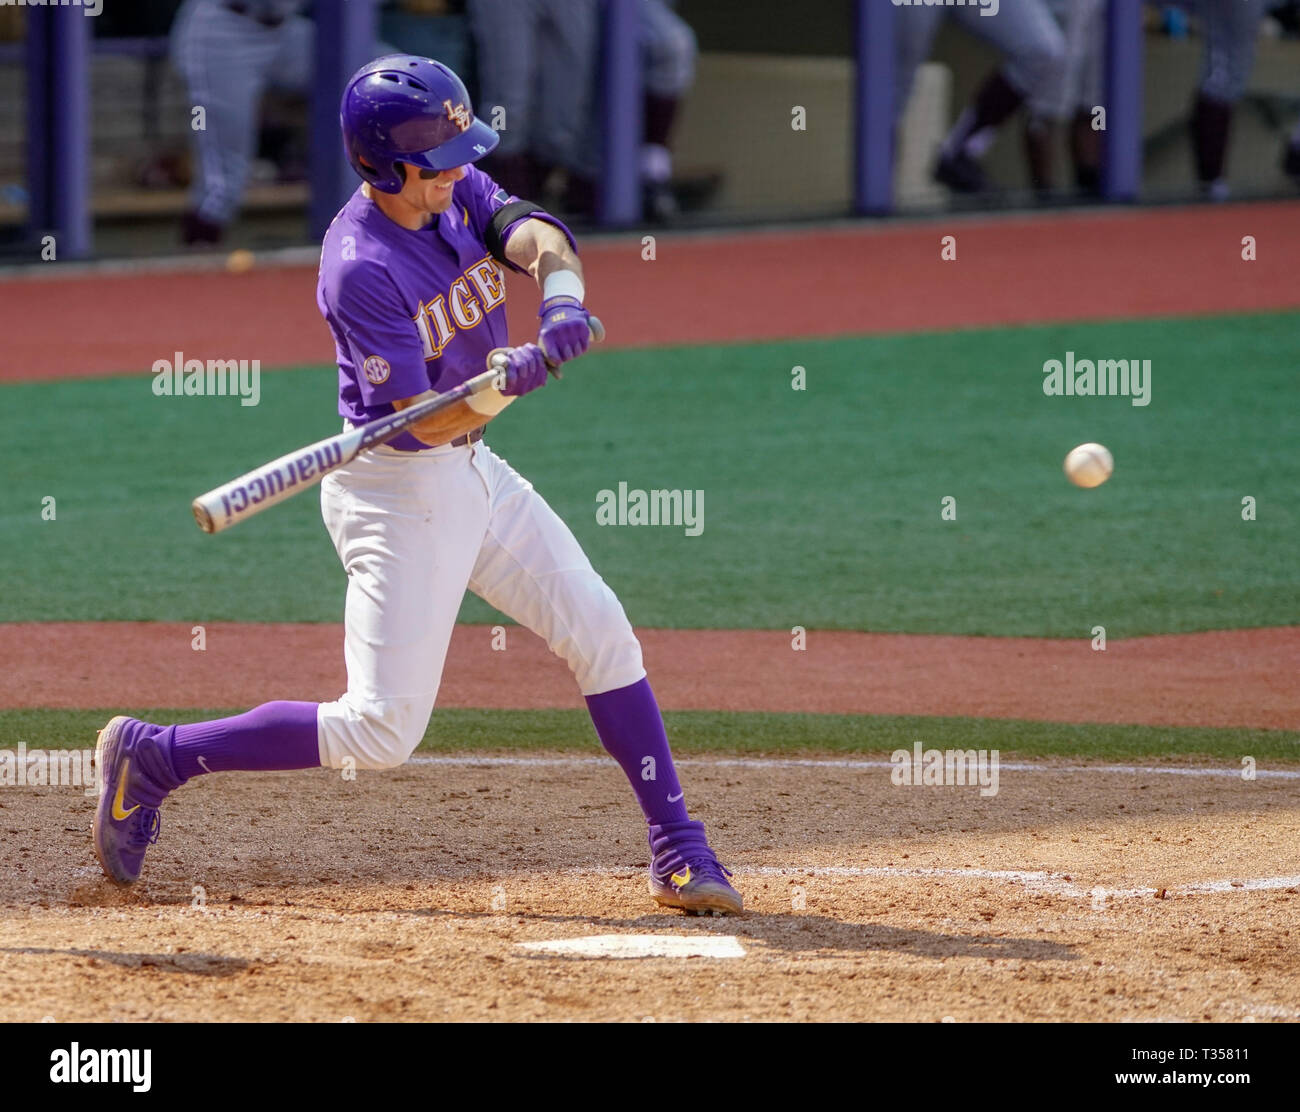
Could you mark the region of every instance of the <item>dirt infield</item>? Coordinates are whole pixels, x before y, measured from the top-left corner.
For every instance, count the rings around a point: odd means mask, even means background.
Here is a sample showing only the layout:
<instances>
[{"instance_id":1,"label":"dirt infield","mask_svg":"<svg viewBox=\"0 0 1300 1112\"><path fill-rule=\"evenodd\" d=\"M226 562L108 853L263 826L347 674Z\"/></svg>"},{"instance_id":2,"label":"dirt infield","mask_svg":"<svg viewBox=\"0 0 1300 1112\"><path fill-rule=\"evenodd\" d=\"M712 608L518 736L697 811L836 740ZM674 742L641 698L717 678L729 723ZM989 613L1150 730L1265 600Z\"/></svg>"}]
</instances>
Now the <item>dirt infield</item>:
<instances>
[{"instance_id":1,"label":"dirt infield","mask_svg":"<svg viewBox=\"0 0 1300 1112\"><path fill-rule=\"evenodd\" d=\"M879 763L684 762L683 781L749 902L744 918L697 920L655 909L644 891L647 851L636 807L613 762L556 758L515 764L429 761L348 781L328 772L202 777L167 801L162 834L140 886L124 894L102 878L89 845L92 802L77 789L9 788L0 799L0 817L11 851L0 879L0 1020L358 1019L1127 1019L1300 1019L1300 847L1294 838L1300 780L1004 767L997 796L984 800L974 788L895 788ZM729 958L600 958L531 953L519 943L640 934L734 937L744 956Z\"/></svg>"},{"instance_id":2,"label":"dirt infield","mask_svg":"<svg viewBox=\"0 0 1300 1112\"><path fill-rule=\"evenodd\" d=\"M938 715L1135 724L1300 728L1300 704L1293 681L1300 672L1300 626L1111 640L1105 651L1092 651L1089 641L810 631L806 651L792 651L790 635L779 631L640 630L647 666L661 701L668 709ZM341 626L210 623L203 653L191 650L191 625L176 623L0 623L0 707L244 706L282 697L330 701L345 689ZM511 626L504 651L494 651L490 626L457 626L438 701L441 707L553 708L583 706L567 668L530 632Z\"/></svg>"},{"instance_id":3,"label":"dirt infield","mask_svg":"<svg viewBox=\"0 0 1300 1112\"><path fill-rule=\"evenodd\" d=\"M1005 765L994 798L972 787L896 787L883 760L684 760L689 804L707 823L751 910L740 920L696 920L656 909L645 894L646 843L637 807L612 760L531 754L517 757L423 757L395 772L264 774L202 777L167 801L163 837L138 888L123 892L104 880L89 844L93 798L79 788L11 787L0 793L0 824L12 849L0 878L0 1019L634 1019L1300 1019L1299 771L1267 771L1251 782L1223 770L1072 769L1053 763ZM1290 683L1300 652L1300 628L1138 638L1094 654L1086 642L811 632L803 654L781 632L641 631L662 701L671 708L802 710L1292 727L1300 723ZM189 626L149 623L0 625L0 706L241 705L284 695L286 660L306 697L329 697L343 685L339 629L329 626L209 625L205 653L191 651ZM457 627L441 705L580 706L568 672L533 635L512 629L507 653L492 652L490 627ZM726 942L737 957L626 957L553 955L524 948L595 937Z\"/></svg>"}]
</instances>

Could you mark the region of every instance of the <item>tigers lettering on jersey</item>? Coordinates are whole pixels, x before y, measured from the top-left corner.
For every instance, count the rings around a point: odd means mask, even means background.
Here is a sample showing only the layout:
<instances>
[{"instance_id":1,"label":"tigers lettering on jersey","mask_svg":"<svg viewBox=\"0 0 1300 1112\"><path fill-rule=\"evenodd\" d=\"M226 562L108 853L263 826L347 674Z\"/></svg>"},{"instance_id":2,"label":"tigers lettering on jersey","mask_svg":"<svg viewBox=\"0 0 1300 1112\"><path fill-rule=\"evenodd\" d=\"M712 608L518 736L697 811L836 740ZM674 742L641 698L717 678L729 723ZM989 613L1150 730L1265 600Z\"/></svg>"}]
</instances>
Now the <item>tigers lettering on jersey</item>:
<instances>
[{"instance_id":1,"label":"tigers lettering on jersey","mask_svg":"<svg viewBox=\"0 0 1300 1112\"><path fill-rule=\"evenodd\" d=\"M504 303L506 295L504 273L489 253L466 269L462 275L452 282L447 292L422 303L413 319L420 336L425 362L439 357L458 331L468 331L479 325L488 313Z\"/></svg>"}]
</instances>

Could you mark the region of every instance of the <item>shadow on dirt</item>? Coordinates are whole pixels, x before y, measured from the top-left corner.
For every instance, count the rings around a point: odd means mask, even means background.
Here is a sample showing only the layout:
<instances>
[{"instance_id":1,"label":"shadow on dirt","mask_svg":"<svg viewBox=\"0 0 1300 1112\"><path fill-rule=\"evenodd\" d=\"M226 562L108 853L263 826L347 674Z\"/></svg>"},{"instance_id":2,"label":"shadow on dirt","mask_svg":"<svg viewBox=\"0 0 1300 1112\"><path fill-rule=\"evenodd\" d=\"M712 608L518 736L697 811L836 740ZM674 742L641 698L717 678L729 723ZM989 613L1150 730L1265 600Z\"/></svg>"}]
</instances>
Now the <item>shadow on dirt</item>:
<instances>
[{"instance_id":1,"label":"shadow on dirt","mask_svg":"<svg viewBox=\"0 0 1300 1112\"><path fill-rule=\"evenodd\" d=\"M518 923L588 924L594 932L616 929L662 932L698 931L736 936L746 947L757 946L808 956L820 955L829 957L875 951L892 951L930 958L973 957L995 960L1046 961L1073 961L1078 959L1073 946L1043 940L985 934L966 936L876 924L857 924L819 915L803 914L763 915L751 913L738 917L695 917L664 913L627 919L536 913L521 910L507 914ZM498 919L507 913L458 911L424 908L420 909L385 909L391 914L454 919ZM577 955L567 960L591 960ZM558 955L537 954L548 959Z\"/></svg>"},{"instance_id":2,"label":"shadow on dirt","mask_svg":"<svg viewBox=\"0 0 1300 1112\"><path fill-rule=\"evenodd\" d=\"M0 953L45 956L61 956L88 959L93 962L103 962L131 969L153 968L166 973L212 976L230 976L243 971L253 964L246 960L213 954L197 953L160 954L139 952L120 952L90 949L31 947L0 947Z\"/></svg>"}]
</instances>

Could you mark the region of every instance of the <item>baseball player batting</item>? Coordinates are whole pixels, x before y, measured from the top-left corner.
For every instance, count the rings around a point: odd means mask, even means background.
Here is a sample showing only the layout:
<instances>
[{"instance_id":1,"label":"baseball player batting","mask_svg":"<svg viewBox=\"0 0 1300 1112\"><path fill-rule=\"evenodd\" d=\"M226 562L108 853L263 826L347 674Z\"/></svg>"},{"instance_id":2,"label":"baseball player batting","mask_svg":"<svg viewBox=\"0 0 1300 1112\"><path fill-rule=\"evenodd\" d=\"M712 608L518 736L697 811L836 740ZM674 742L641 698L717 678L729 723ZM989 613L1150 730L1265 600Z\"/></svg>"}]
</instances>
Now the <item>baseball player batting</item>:
<instances>
[{"instance_id":1,"label":"baseball player batting","mask_svg":"<svg viewBox=\"0 0 1300 1112\"><path fill-rule=\"evenodd\" d=\"M693 913L739 913L743 902L706 839L704 825L690 818L637 639L616 596L593 569L572 533L530 484L482 442L482 424L450 439L444 412L326 474L320 488L323 519L347 575L345 618L346 692L334 703L273 701L236 717L189 725L160 725L118 715L101 730L96 749L103 787L92 828L96 853L105 872L119 884L134 883L160 830L159 808L168 794L196 776L228 771L396 767L407 760L423 736L433 708L455 619L466 587L544 639L574 673L602 744L625 771L649 824L651 894L659 904ZM582 356L592 339L582 271L571 231L537 204L509 195L472 164L496 147L497 134L474 115L461 79L438 61L407 55L387 55L366 65L351 78L342 97L341 120L346 153L363 183L337 215L323 241L317 300L337 346L340 412L350 426L363 425L466 383L506 344L504 265L533 277L542 291L537 341L505 350L501 394L514 398L545 385L549 368Z\"/></svg>"}]
</instances>

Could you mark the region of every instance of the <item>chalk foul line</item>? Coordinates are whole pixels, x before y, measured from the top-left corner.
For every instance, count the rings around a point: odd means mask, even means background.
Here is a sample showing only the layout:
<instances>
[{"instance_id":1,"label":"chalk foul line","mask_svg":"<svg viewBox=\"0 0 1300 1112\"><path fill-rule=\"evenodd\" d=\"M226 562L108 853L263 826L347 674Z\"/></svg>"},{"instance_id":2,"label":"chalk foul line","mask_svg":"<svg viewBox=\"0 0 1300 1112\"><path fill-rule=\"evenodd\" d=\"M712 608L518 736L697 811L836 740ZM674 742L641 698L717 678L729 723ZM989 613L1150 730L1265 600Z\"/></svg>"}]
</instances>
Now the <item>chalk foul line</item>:
<instances>
[{"instance_id":1,"label":"chalk foul line","mask_svg":"<svg viewBox=\"0 0 1300 1112\"><path fill-rule=\"evenodd\" d=\"M1034 894L1089 900L1096 904L1115 899L1152 898L1162 889L1168 897L1211 895L1243 891L1270 891L1300 888L1300 874L1208 880L1158 889L1154 887L1112 887L1100 884L1087 885L1076 881L1071 874L1032 870L940 867L872 867L815 865L801 866L764 866L730 865L735 876L810 877L881 879L950 879L984 882L992 881L1016 884ZM575 877L597 875L627 875L639 871L634 866L576 866L560 872Z\"/></svg>"},{"instance_id":2,"label":"chalk foul line","mask_svg":"<svg viewBox=\"0 0 1300 1112\"><path fill-rule=\"evenodd\" d=\"M1003 762L998 763L1001 772L1122 775L1160 775L1241 778L1242 769L1187 766L1086 765L1056 765L1034 762ZM406 763L452 767L564 767L616 766L612 758L602 756L578 757L477 756L414 756ZM851 759L811 759L742 757L738 758L676 758L680 766L778 768L796 767L857 770L890 769L895 766L888 760ZM1300 780L1300 770L1256 769L1252 773L1258 779Z\"/></svg>"}]
</instances>

